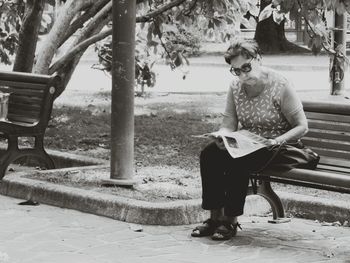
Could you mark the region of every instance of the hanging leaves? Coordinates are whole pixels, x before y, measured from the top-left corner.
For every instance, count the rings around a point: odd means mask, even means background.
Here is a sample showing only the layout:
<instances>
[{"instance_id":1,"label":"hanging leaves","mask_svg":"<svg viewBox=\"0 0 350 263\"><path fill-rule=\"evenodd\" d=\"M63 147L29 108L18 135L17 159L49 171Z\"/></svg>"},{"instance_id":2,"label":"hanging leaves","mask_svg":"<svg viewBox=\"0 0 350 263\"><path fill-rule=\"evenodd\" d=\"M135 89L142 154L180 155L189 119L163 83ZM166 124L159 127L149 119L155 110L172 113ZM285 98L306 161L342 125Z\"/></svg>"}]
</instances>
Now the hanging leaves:
<instances>
[{"instance_id":1,"label":"hanging leaves","mask_svg":"<svg viewBox=\"0 0 350 263\"><path fill-rule=\"evenodd\" d=\"M20 27L21 23L21 16L22 14L17 6L22 3L15 0L0 0L0 62L7 64L11 64L10 56L14 54L18 44L18 31Z\"/></svg>"}]
</instances>

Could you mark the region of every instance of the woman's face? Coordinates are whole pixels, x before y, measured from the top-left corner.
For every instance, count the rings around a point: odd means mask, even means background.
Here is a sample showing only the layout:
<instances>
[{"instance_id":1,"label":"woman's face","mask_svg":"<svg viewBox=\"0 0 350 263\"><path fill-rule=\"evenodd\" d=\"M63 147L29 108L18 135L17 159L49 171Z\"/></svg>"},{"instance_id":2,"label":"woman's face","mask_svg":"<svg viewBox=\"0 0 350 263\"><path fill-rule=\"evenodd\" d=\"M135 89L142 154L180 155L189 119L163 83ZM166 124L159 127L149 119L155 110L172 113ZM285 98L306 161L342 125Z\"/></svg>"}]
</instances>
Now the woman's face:
<instances>
[{"instance_id":1,"label":"woman's face","mask_svg":"<svg viewBox=\"0 0 350 263\"><path fill-rule=\"evenodd\" d=\"M251 85L256 83L259 79L261 71L261 67L259 62L257 58L247 58L241 55L239 55L231 60L231 70L230 68L231 73L237 76L242 83L245 83Z\"/></svg>"}]
</instances>

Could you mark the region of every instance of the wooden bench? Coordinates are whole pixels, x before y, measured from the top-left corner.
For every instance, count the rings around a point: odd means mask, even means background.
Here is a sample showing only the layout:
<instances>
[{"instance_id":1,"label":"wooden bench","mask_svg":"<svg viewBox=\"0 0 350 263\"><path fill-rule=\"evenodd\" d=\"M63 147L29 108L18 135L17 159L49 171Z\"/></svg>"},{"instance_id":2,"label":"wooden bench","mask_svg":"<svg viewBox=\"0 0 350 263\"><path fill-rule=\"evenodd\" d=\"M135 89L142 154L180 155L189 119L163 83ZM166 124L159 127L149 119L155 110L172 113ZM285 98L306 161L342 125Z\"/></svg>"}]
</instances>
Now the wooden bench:
<instances>
[{"instance_id":1,"label":"wooden bench","mask_svg":"<svg viewBox=\"0 0 350 263\"><path fill-rule=\"evenodd\" d=\"M350 193L350 102L347 104L342 104L326 102L320 102L304 101L303 104L308 121L309 131L302 140L304 144L312 149L320 155L320 162L316 170L294 169L284 173L268 172L256 175L252 175L252 185L249 190L249 194L258 194L264 197L268 201L271 206L273 214L273 218L276 222L281 219L285 218L283 205L279 197L272 189L270 182L275 182L338 192L343 193Z\"/></svg>"},{"instance_id":2,"label":"wooden bench","mask_svg":"<svg viewBox=\"0 0 350 263\"><path fill-rule=\"evenodd\" d=\"M54 100L57 93L60 81L60 77L56 75L51 76L16 72L0 72L0 91L6 93L10 93L8 104L8 111L7 118L0 119L0 137L7 139L7 148L4 153L0 155L0 180L4 177L9 164L22 157L27 156L32 156L41 159L44 163L47 169L51 169L55 167L54 162L46 152L43 144L44 134L50 118ZM25 137L34 138L34 145L30 148L20 148L18 144L20 137Z\"/></svg>"}]
</instances>

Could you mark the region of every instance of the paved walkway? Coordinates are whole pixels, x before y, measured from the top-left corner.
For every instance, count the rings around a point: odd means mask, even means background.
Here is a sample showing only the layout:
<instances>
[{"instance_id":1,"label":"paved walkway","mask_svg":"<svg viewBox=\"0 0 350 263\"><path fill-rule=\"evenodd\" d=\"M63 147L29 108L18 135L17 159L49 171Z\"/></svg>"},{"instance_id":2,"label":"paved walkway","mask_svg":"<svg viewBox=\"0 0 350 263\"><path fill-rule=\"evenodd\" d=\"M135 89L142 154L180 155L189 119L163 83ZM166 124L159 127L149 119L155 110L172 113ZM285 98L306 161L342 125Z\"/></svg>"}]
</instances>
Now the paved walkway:
<instances>
[{"instance_id":1,"label":"paved walkway","mask_svg":"<svg viewBox=\"0 0 350 263\"><path fill-rule=\"evenodd\" d=\"M180 263L213 262L217 263L242 262L267 263L280 262L339 262L350 263L350 228L333 226L323 226L317 222L306 220L294 219L289 223L275 225L266 223L267 218L261 217L242 217L241 221L243 228L233 240L222 242L216 242L206 238L192 238L189 234L193 226L140 226L70 210L43 205L35 206L21 206L17 204L23 200L0 196L0 263L51 263L60 262L88 263L93 262L104 263L111 262L115 263L124 262L160 263L169 262Z\"/></svg>"}]
</instances>

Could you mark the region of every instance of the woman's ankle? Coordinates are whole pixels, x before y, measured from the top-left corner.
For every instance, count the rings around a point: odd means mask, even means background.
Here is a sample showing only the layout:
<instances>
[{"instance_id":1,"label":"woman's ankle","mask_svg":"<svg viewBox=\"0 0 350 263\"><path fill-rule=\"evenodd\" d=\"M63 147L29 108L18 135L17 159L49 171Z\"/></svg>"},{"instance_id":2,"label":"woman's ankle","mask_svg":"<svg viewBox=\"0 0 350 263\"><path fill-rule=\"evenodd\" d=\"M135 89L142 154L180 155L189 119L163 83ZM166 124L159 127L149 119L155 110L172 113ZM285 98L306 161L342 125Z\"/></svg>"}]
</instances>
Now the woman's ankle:
<instances>
[{"instance_id":1,"label":"woman's ankle","mask_svg":"<svg viewBox=\"0 0 350 263\"><path fill-rule=\"evenodd\" d=\"M210 210L210 219L214 220L215 221L221 221L224 215L223 210L224 209L216 209L214 210Z\"/></svg>"},{"instance_id":2,"label":"woman's ankle","mask_svg":"<svg viewBox=\"0 0 350 263\"><path fill-rule=\"evenodd\" d=\"M236 216L224 216L222 219L222 221L228 222L232 224L233 225L237 224L238 222L238 217Z\"/></svg>"}]
</instances>

